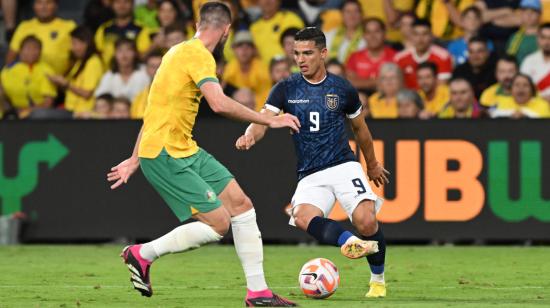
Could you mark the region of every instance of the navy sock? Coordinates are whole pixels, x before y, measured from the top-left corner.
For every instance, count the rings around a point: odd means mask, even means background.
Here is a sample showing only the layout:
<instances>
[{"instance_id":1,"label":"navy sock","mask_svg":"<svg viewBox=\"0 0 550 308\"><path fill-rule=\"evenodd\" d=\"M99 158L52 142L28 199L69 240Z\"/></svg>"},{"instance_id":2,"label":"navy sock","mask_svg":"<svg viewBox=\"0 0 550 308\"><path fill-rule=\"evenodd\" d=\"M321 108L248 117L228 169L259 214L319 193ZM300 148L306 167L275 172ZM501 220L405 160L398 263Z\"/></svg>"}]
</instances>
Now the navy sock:
<instances>
[{"instance_id":1,"label":"navy sock","mask_svg":"<svg viewBox=\"0 0 550 308\"><path fill-rule=\"evenodd\" d=\"M320 217L314 217L310 222L307 228L307 232L320 242L320 243L325 244L329 244L335 246L340 246L345 243L346 240L353 235L351 232L347 231L337 222L331 219Z\"/></svg>"},{"instance_id":2,"label":"navy sock","mask_svg":"<svg viewBox=\"0 0 550 308\"><path fill-rule=\"evenodd\" d=\"M377 253L367 256L367 258L372 274L381 274L384 272L384 268L386 248L386 244L384 236L379 225L378 230L375 234L367 237L362 235L362 239L366 240L377 241L379 250Z\"/></svg>"}]
</instances>

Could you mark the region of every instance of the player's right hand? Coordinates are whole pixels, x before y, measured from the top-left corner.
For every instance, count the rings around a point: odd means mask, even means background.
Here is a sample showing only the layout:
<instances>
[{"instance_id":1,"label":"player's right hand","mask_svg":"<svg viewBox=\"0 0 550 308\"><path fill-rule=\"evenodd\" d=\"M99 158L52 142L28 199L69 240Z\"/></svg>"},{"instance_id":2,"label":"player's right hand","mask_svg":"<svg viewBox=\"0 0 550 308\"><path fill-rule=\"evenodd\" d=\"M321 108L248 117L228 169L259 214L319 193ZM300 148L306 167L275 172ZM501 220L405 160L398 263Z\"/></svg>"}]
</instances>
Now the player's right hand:
<instances>
[{"instance_id":1,"label":"player's right hand","mask_svg":"<svg viewBox=\"0 0 550 308\"><path fill-rule=\"evenodd\" d=\"M131 175L138 169L139 165L139 159L136 157L130 157L122 162L116 166L111 168L111 172L107 173L107 180L110 182L117 181L109 188L115 189L124 183L127 183Z\"/></svg>"},{"instance_id":2,"label":"player's right hand","mask_svg":"<svg viewBox=\"0 0 550 308\"><path fill-rule=\"evenodd\" d=\"M237 139L236 144L236 148L239 150L247 150L251 148L255 143L255 141L254 137L250 135L245 134L243 135Z\"/></svg>"},{"instance_id":3,"label":"player's right hand","mask_svg":"<svg viewBox=\"0 0 550 308\"><path fill-rule=\"evenodd\" d=\"M280 128L287 127L291 128L293 132L299 132L299 129L301 126L299 121L298 118L293 115L286 113L271 118L269 125L270 128Z\"/></svg>"}]
</instances>

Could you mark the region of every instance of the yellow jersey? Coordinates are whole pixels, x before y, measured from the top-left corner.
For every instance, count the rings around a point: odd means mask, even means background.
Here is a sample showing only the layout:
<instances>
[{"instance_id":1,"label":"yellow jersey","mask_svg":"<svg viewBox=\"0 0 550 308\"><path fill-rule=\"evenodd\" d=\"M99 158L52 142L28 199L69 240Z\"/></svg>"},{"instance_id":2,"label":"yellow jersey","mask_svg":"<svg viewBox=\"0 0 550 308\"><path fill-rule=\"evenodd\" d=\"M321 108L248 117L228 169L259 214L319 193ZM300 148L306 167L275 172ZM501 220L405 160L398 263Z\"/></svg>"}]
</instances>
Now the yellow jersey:
<instances>
[{"instance_id":1,"label":"yellow jersey","mask_svg":"<svg viewBox=\"0 0 550 308\"><path fill-rule=\"evenodd\" d=\"M188 157L196 153L199 149L196 142L192 138L192 131L202 95L199 87L206 82L211 81L218 82L216 75L216 64L214 58L210 52L199 39L195 38L172 47L164 56L152 83L144 116L143 130L138 155L144 158L156 158L164 147L169 155L175 158Z\"/></svg>"},{"instance_id":2,"label":"yellow jersey","mask_svg":"<svg viewBox=\"0 0 550 308\"><path fill-rule=\"evenodd\" d=\"M430 100L427 100L424 92L420 90L418 92L420 96L424 102L424 109L432 113L436 114L440 112L450 99L450 94L449 89L447 85L438 85L436 88L434 97Z\"/></svg>"},{"instance_id":3,"label":"yellow jersey","mask_svg":"<svg viewBox=\"0 0 550 308\"><path fill-rule=\"evenodd\" d=\"M45 63L39 62L31 66L22 62L15 62L15 63L5 66L0 73L0 78L6 95L10 101L12 106L18 109L41 105L46 97L55 97L57 94L56 87L48 80L47 75L54 75L55 73L51 67Z\"/></svg>"},{"instance_id":4,"label":"yellow jersey","mask_svg":"<svg viewBox=\"0 0 550 308\"><path fill-rule=\"evenodd\" d=\"M482 106L489 107L495 106L498 102L504 99L506 99L511 96L510 95L505 93L500 85L501 84L496 83L483 91L480 97L480 102Z\"/></svg>"},{"instance_id":5,"label":"yellow jersey","mask_svg":"<svg viewBox=\"0 0 550 308\"><path fill-rule=\"evenodd\" d=\"M148 96L149 96L150 87L147 87L141 91L134 99L131 106L130 115L132 119L142 119L144 115L145 109L147 105Z\"/></svg>"},{"instance_id":6,"label":"yellow jersey","mask_svg":"<svg viewBox=\"0 0 550 308\"><path fill-rule=\"evenodd\" d=\"M97 50L99 51L103 60L105 67L110 68L111 66L111 61L115 52L115 42L120 38L124 37L136 42L138 52L142 55L150 49L151 41L151 32L149 29L137 24L133 21L124 27L120 27L115 24L113 20L111 20L101 25L97 30L94 38Z\"/></svg>"},{"instance_id":7,"label":"yellow jersey","mask_svg":"<svg viewBox=\"0 0 550 308\"><path fill-rule=\"evenodd\" d=\"M84 67L80 73L75 77L78 68L82 65L80 60L76 62L66 76L70 84L74 86L85 90L94 92L100 81L104 72L103 63L98 55L92 55L84 65ZM65 99L65 109L75 112L79 112L92 111L95 103L95 98L93 95L87 99L77 95L71 91L67 89Z\"/></svg>"},{"instance_id":8,"label":"yellow jersey","mask_svg":"<svg viewBox=\"0 0 550 308\"><path fill-rule=\"evenodd\" d=\"M398 118L398 109L397 102L396 98L389 99L389 100L382 96L378 91L369 97L369 108L372 118L377 119L394 119Z\"/></svg>"},{"instance_id":9,"label":"yellow jersey","mask_svg":"<svg viewBox=\"0 0 550 308\"><path fill-rule=\"evenodd\" d=\"M386 14L384 10L384 6L383 1L377 0L359 0L361 5L364 18L368 18L375 17L380 19L387 24ZM395 9L400 12L410 12L414 7L415 0L393 0L392 4ZM389 41L401 41L401 35L398 29L391 26L392 25L387 25L387 29L386 36Z\"/></svg>"},{"instance_id":10,"label":"yellow jersey","mask_svg":"<svg viewBox=\"0 0 550 308\"><path fill-rule=\"evenodd\" d=\"M27 21L24 21L18 26L10 43L10 49L18 53L20 51L21 43L26 37L32 35L37 37L42 42L41 61L53 68L56 74L64 75L67 69L71 47L71 42L70 33L76 26L75 21L58 18L53 19L51 22L45 23L40 22L36 17Z\"/></svg>"},{"instance_id":11,"label":"yellow jersey","mask_svg":"<svg viewBox=\"0 0 550 308\"><path fill-rule=\"evenodd\" d=\"M239 62L235 59L228 63L225 68L222 80L238 88L249 88L255 95L255 107L256 111L260 111L263 107L266 101L270 91L272 83L268 68L259 58L253 58L249 72L245 74L241 70Z\"/></svg>"},{"instance_id":12,"label":"yellow jersey","mask_svg":"<svg viewBox=\"0 0 550 308\"><path fill-rule=\"evenodd\" d=\"M461 36L463 33L459 26L452 23L450 19L450 15L445 5L443 0L420 0L417 5L416 10L416 15L420 18L426 18L431 22L433 34L440 39L449 40L455 39ZM475 0L450 0L452 4L456 7L459 12L463 11L474 4Z\"/></svg>"},{"instance_id":13,"label":"yellow jersey","mask_svg":"<svg viewBox=\"0 0 550 308\"><path fill-rule=\"evenodd\" d=\"M286 30L290 28L295 28L302 29L305 25L298 15L292 12L286 11L278 11L273 17L268 20L261 18L254 22L250 27L250 31L253 37L254 42L262 61L268 65L272 58L277 55L284 55L284 51L280 43L281 34Z\"/></svg>"},{"instance_id":14,"label":"yellow jersey","mask_svg":"<svg viewBox=\"0 0 550 308\"><path fill-rule=\"evenodd\" d=\"M515 113L520 112L529 118L550 118L550 104L545 100L541 97L534 97L530 99L527 103L521 105L516 102L512 96L502 99L496 103L495 110L492 111L492 117L509 117Z\"/></svg>"}]
</instances>

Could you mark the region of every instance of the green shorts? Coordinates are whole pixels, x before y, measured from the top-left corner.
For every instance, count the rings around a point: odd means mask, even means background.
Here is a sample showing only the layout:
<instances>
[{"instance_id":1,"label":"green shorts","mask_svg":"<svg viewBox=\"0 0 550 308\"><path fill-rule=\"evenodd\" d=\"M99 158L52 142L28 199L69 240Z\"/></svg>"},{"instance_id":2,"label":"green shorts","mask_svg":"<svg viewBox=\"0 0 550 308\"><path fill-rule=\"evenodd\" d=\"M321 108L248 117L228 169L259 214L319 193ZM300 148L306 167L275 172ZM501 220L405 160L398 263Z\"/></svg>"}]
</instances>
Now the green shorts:
<instances>
[{"instance_id":1,"label":"green shorts","mask_svg":"<svg viewBox=\"0 0 550 308\"><path fill-rule=\"evenodd\" d=\"M213 210L217 208L221 205L218 195L224 190L227 185L234 177L226 168L211 155L202 149L192 156L183 158L173 158L163 149L161 153L155 159L140 158L140 163L142 171L147 179L170 207L180 221L186 220L196 213L205 213Z\"/></svg>"}]
</instances>

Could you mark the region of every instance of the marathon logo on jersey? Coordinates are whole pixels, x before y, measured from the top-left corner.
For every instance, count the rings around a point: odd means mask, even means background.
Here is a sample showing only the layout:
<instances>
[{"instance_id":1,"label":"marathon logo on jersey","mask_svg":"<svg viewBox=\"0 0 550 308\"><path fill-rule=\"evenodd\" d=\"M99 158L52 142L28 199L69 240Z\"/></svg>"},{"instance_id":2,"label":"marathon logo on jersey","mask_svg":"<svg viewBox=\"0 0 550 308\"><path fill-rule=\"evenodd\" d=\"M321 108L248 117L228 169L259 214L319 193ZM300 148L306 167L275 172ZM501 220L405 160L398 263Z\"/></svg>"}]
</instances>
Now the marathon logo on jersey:
<instances>
[{"instance_id":1,"label":"marathon logo on jersey","mask_svg":"<svg viewBox=\"0 0 550 308\"><path fill-rule=\"evenodd\" d=\"M334 94L327 94L325 97L325 101L327 108L329 108L331 110L336 110L338 107L339 103L339 99L338 95Z\"/></svg>"},{"instance_id":2,"label":"marathon logo on jersey","mask_svg":"<svg viewBox=\"0 0 550 308\"><path fill-rule=\"evenodd\" d=\"M308 100L310 99L291 99L293 100L288 100L288 103L291 104L303 104L311 102Z\"/></svg>"}]
</instances>

